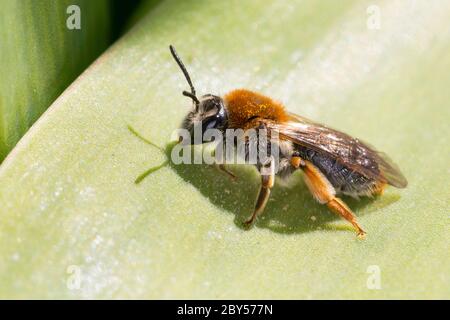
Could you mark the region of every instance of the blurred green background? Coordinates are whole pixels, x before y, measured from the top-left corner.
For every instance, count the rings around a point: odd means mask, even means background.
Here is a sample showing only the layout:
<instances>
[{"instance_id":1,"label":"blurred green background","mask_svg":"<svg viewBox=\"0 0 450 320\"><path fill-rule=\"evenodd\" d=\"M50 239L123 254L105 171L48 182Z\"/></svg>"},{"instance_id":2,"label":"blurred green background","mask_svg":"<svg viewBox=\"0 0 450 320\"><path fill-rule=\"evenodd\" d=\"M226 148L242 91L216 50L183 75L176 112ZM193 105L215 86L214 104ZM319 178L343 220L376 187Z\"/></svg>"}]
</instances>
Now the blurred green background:
<instances>
[{"instance_id":1,"label":"blurred green background","mask_svg":"<svg viewBox=\"0 0 450 320\"><path fill-rule=\"evenodd\" d=\"M42 1L24 0L0 0L0 66L2 73L0 84L0 162L35 121L76 77L116 39L129 27L129 19L141 1L99 0L92 1L82 0L46 0ZM70 5L79 6L81 13L81 29L70 30L65 24L73 12L66 12Z\"/></svg>"}]
</instances>

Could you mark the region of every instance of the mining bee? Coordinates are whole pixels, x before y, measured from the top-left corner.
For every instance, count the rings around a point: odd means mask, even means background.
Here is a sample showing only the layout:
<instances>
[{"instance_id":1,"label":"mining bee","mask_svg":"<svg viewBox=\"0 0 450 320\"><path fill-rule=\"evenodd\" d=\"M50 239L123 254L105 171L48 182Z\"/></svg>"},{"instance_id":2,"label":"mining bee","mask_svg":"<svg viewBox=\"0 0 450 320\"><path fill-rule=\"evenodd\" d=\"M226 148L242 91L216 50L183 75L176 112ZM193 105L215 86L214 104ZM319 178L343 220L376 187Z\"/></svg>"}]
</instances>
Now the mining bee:
<instances>
[{"instance_id":1,"label":"mining bee","mask_svg":"<svg viewBox=\"0 0 450 320\"><path fill-rule=\"evenodd\" d=\"M297 170L303 171L303 178L311 194L320 204L324 204L332 211L351 223L357 231L358 237L363 237L366 233L360 225L351 209L337 196L341 194L358 198L360 196L372 196L382 194L387 184L401 189L407 187L407 181L396 165L384 154L358 139L341 132L286 111L283 105L269 97L246 89L233 90L222 97L216 95L208 94L198 97L186 68L173 46L169 46L171 53L184 75L190 87L190 92L184 90L182 94L193 100L193 108L182 121L182 128L191 131L199 124L203 131L213 128L223 132L227 129L239 129L264 128L268 135L269 144L277 144L280 154L276 164L278 168L276 174L274 169L273 157L267 162L254 164L261 174L261 185L253 212L244 224L250 227L263 212L269 197L271 189L274 185L275 175L285 178ZM217 167L233 177L235 176L222 164ZM278 138L273 140L274 132Z\"/></svg>"}]
</instances>

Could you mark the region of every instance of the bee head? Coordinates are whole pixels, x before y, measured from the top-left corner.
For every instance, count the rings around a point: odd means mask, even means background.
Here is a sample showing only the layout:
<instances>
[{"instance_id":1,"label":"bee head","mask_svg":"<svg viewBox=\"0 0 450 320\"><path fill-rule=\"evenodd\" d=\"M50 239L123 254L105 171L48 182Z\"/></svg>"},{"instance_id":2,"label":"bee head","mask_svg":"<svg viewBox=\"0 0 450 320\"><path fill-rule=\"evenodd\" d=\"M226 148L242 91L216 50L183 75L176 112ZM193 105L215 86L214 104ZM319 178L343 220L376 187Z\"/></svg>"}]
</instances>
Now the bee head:
<instances>
[{"instance_id":1,"label":"bee head","mask_svg":"<svg viewBox=\"0 0 450 320\"><path fill-rule=\"evenodd\" d=\"M184 119L181 128L189 131L191 139L191 144L198 144L210 141L202 139L198 141L194 140L195 132L201 132L201 136L204 137L204 133L209 129L213 129L224 130L227 120L227 113L222 98L218 96L208 94L201 97L197 106L195 106L194 110L190 111Z\"/></svg>"},{"instance_id":2,"label":"bee head","mask_svg":"<svg viewBox=\"0 0 450 320\"><path fill-rule=\"evenodd\" d=\"M205 132L209 129L214 129L223 130L227 121L227 114L223 100L221 97L210 94L203 95L200 99L197 98L195 90L186 68L172 45L170 48L172 55L182 71L190 87L190 92L184 90L182 94L192 99L193 103L193 110L188 113L182 123L182 129L185 129L189 131L191 139L190 144L197 144L205 142L210 142L203 139ZM195 139L195 132L201 132L201 139Z\"/></svg>"}]
</instances>

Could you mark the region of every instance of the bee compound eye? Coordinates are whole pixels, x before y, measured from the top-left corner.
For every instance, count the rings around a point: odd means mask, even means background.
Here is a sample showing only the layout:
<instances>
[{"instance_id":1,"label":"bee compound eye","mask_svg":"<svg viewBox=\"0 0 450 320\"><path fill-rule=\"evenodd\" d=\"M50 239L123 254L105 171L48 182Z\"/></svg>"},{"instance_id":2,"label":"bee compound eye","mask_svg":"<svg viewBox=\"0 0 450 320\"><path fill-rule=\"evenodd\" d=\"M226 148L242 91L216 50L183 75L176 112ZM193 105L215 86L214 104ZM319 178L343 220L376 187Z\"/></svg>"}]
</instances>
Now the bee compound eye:
<instances>
[{"instance_id":1,"label":"bee compound eye","mask_svg":"<svg viewBox=\"0 0 450 320\"><path fill-rule=\"evenodd\" d=\"M211 129L215 127L217 123L218 122L214 119L215 120L211 120L206 123L205 130Z\"/></svg>"}]
</instances>

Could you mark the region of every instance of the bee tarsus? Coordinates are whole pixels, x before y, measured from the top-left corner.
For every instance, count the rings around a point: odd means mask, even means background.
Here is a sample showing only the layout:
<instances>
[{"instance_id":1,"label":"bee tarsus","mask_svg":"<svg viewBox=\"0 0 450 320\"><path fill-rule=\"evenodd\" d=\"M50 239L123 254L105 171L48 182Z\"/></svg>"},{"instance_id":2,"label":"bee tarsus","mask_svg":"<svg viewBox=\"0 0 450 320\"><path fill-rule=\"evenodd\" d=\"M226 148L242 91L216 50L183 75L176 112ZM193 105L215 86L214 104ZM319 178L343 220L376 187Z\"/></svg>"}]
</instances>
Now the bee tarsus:
<instances>
[{"instance_id":1,"label":"bee tarsus","mask_svg":"<svg viewBox=\"0 0 450 320\"><path fill-rule=\"evenodd\" d=\"M217 168L221 171L227 174L233 181L237 181L238 178L237 177L234 173L227 169L224 164L216 164Z\"/></svg>"}]
</instances>

